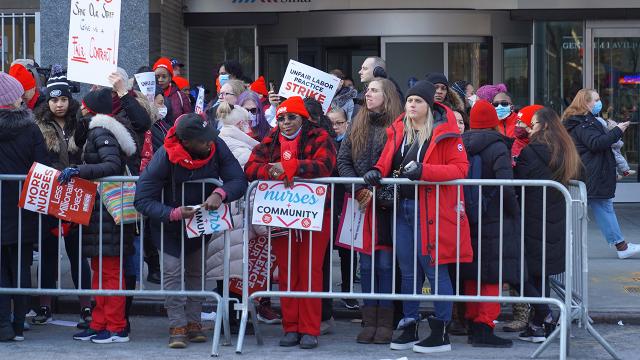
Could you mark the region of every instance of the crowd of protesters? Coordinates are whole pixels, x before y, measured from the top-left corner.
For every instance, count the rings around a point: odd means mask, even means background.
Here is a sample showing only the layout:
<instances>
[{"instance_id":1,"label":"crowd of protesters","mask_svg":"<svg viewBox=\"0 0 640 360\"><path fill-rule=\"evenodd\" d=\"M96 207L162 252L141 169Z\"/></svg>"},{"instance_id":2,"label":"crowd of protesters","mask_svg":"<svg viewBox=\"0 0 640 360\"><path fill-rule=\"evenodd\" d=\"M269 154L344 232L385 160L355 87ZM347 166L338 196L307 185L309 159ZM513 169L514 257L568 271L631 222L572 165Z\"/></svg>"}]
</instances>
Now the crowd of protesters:
<instances>
[{"instance_id":1,"label":"crowd of protesters","mask_svg":"<svg viewBox=\"0 0 640 360\"><path fill-rule=\"evenodd\" d=\"M144 230L134 224L118 225L97 200L88 226L61 222L50 216L43 217L39 265L42 270L41 288L56 288L59 240L65 241L74 286L79 289L136 289L141 255L147 264L147 282L162 283L164 290L199 290L202 277L217 281L218 292L222 292L224 239L216 233L204 242L186 241L182 221L193 217L199 204L209 211L229 203L237 226L231 232L230 277L242 278L244 197L250 180L280 180L288 187L300 180L333 176L363 178L364 184L335 185L325 205L323 232L298 231L273 234L272 250L277 259L279 289L283 291L328 291L331 228L337 230L345 196L353 198L364 217L363 241L373 247L354 251L339 249L343 293L358 279L353 263L359 263L362 293L391 294L396 273L399 294L421 294L425 276L435 294L498 296L506 283L514 295L521 287L527 297L549 296L549 276L564 272L566 222L564 197L557 190L528 187L521 193L512 187L461 188L450 185L381 185L382 178L400 178L437 183L460 179L551 179L566 185L575 178L586 182L590 210L604 237L622 259L640 254L640 246L625 241L614 212L613 201L617 179L633 173L620 152L622 135L629 125L600 119L602 104L596 91L583 88L560 117L553 109L533 104L514 104L505 84L484 84L478 88L463 79L451 83L442 73L429 73L403 94L396 82L388 77L385 61L378 57L366 58L358 75L366 88L359 93L340 68L328 72L340 78L340 85L327 116L315 99L280 98L261 76L252 83L237 61L226 61L217 68L216 93L199 114L194 113L196 97L179 61L162 58L137 72L154 71L158 88L151 103L122 68L109 76L110 87L93 86L80 100L74 98L63 68L55 65L44 83L30 61L17 61L0 78L0 174L26 174L35 161L60 170L59 181L65 183L76 177L91 180L112 176L138 175L134 208L149 221ZM419 301L363 300L362 328L355 340L362 344L390 344L391 349L428 353L452 351L449 335L466 335L473 347L512 347L512 340L495 335L495 322L501 310L500 303L435 301L435 313L427 318L429 336L419 339ZM30 287L32 252L37 242L38 217L29 211L16 216L19 191L4 188L2 192L1 288ZM259 299L258 318L265 323L281 323L284 331L279 346L315 349L331 318L332 306L316 298L280 298L280 315L268 298ZM102 343L129 342L131 297L80 296L78 332L73 339ZM189 342L206 342L201 321L202 297L167 296L165 306L169 320L169 348L185 348ZM514 321L505 325L503 331L520 332L518 339L542 343L556 327L549 305L514 306ZM0 340L23 340L30 299L24 295L0 295ZM41 296L32 325L44 325L52 320L52 296ZM267 234L267 227L251 226L250 237ZM189 182L208 178L220 179L222 186ZM348 309L359 310L360 303L352 298L342 301ZM152 240L141 245L141 235Z\"/></svg>"}]
</instances>

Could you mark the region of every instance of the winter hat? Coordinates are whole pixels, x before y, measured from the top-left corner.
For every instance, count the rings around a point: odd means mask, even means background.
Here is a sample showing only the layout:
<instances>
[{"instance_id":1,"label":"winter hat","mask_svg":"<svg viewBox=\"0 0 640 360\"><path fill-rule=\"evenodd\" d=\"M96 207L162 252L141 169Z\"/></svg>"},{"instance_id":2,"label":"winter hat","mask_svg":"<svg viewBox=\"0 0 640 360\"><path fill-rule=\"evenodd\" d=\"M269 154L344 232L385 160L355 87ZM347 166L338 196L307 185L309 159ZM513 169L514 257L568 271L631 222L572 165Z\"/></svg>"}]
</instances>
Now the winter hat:
<instances>
[{"instance_id":1,"label":"winter hat","mask_svg":"<svg viewBox=\"0 0 640 360\"><path fill-rule=\"evenodd\" d=\"M448 80L444 74L440 73L432 72L434 73L429 73L426 77L425 81L426 80L434 84L443 84L448 87Z\"/></svg>"},{"instance_id":2,"label":"winter hat","mask_svg":"<svg viewBox=\"0 0 640 360\"><path fill-rule=\"evenodd\" d=\"M267 89L265 80L263 76L259 76L259 78L254 82L250 85L250 89L258 94L259 94L265 97L268 96L268 91Z\"/></svg>"},{"instance_id":3,"label":"winter hat","mask_svg":"<svg viewBox=\"0 0 640 360\"><path fill-rule=\"evenodd\" d=\"M418 96L425 100L429 105L429 107L433 107L435 91L435 87L433 83L429 81L425 80L419 81L412 87L408 90L406 95L405 100L410 96Z\"/></svg>"},{"instance_id":4,"label":"winter hat","mask_svg":"<svg viewBox=\"0 0 640 360\"><path fill-rule=\"evenodd\" d=\"M63 69L61 65L56 64L51 67L51 73L46 85L46 100L48 101L53 98L64 96L70 99L72 98L69 83Z\"/></svg>"},{"instance_id":5,"label":"winter hat","mask_svg":"<svg viewBox=\"0 0 640 360\"><path fill-rule=\"evenodd\" d=\"M470 116L469 124L471 129L482 129L493 128L499 126L500 122L497 115L496 111L492 104L485 100L478 100L471 109Z\"/></svg>"},{"instance_id":6,"label":"winter hat","mask_svg":"<svg viewBox=\"0 0 640 360\"><path fill-rule=\"evenodd\" d=\"M490 103L493 99L498 93L507 92L507 88L505 84L500 83L495 85L484 85L477 89L476 94L479 99L483 99L489 101Z\"/></svg>"},{"instance_id":7,"label":"winter hat","mask_svg":"<svg viewBox=\"0 0 640 360\"><path fill-rule=\"evenodd\" d=\"M160 57L153 66L153 68L154 72L157 68L165 68L170 74L173 78L174 74L173 67L170 60L168 58L162 57Z\"/></svg>"},{"instance_id":8,"label":"winter hat","mask_svg":"<svg viewBox=\"0 0 640 360\"><path fill-rule=\"evenodd\" d=\"M186 78L178 76L176 76L172 78L173 82L175 83L179 90L183 90L185 87L190 88L190 86L189 82Z\"/></svg>"},{"instance_id":9,"label":"winter hat","mask_svg":"<svg viewBox=\"0 0 640 360\"><path fill-rule=\"evenodd\" d=\"M18 80L11 76L3 72L0 72L0 106L5 106L10 105L16 102L23 95L24 91L22 86Z\"/></svg>"},{"instance_id":10,"label":"winter hat","mask_svg":"<svg viewBox=\"0 0 640 360\"><path fill-rule=\"evenodd\" d=\"M518 120L524 123L529 127L531 127L531 122L534 115L537 111L542 109L545 107L544 106L533 104L535 105L530 105L522 108L518 113L517 116Z\"/></svg>"},{"instance_id":11,"label":"winter hat","mask_svg":"<svg viewBox=\"0 0 640 360\"><path fill-rule=\"evenodd\" d=\"M87 94L83 99L82 103L89 112L93 114L105 114L109 115L113 113L112 90L109 88L101 88L101 89L92 91Z\"/></svg>"},{"instance_id":12,"label":"winter hat","mask_svg":"<svg viewBox=\"0 0 640 360\"><path fill-rule=\"evenodd\" d=\"M455 91L460 97L461 99L465 99L466 97L466 87L470 84L466 81L464 80L461 80L454 82L451 87L451 89Z\"/></svg>"},{"instance_id":13,"label":"winter hat","mask_svg":"<svg viewBox=\"0 0 640 360\"><path fill-rule=\"evenodd\" d=\"M20 64L15 64L10 67L9 74L19 81L25 91L27 91L34 88L36 85L35 79L32 73L24 66Z\"/></svg>"},{"instance_id":14,"label":"winter hat","mask_svg":"<svg viewBox=\"0 0 640 360\"><path fill-rule=\"evenodd\" d=\"M277 108L276 113L276 118L285 113L292 113L300 115L304 118L309 119L310 116L304 105L303 99L299 96L292 96L280 104Z\"/></svg>"}]
</instances>

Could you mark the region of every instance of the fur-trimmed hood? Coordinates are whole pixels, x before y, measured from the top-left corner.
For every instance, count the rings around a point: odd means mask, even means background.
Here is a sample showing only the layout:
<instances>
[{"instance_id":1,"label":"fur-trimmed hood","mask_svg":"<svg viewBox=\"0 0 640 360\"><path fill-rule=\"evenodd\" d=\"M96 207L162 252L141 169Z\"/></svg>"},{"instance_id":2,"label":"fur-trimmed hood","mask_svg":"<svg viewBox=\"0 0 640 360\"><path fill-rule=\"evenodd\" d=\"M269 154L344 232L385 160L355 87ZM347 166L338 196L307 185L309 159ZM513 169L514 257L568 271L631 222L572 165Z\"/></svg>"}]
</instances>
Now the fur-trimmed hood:
<instances>
[{"instance_id":1,"label":"fur-trimmed hood","mask_svg":"<svg viewBox=\"0 0 640 360\"><path fill-rule=\"evenodd\" d=\"M45 143L48 151L58 154L60 153L60 143L63 139L59 138L54 124L55 120L53 114L49 108L48 103L43 103L34 110L35 121L42 133L45 140ZM76 114L81 105L75 100L70 98L69 107L65 119L64 131L69 138L67 149L69 153L76 154L80 152L81 148L77 146L74 136L77 122Z\"/></svg>"},{"instance_id":2,"label":"fur-trimmed hood","mask_svg":"<svg viewBox=\"0 0 640 360\"><path fill-rule=\"evenodd\" d=\"M23 108L17 109L0 109L0 140L12 139L25 128L35 123L33 114L31 110Z\"/></svg>"},{"instance_id":3,"label":"fur-trimmed hood","mask_svg":"<svg viewBox=\"0 0 640 360\"><path fill-rule=\"evenodd\" d=\"M128 130L119 122L113 117L101 114L97 114L91 118L89 125L89 129L92 129L100 127L110 131L114 136L118 142L123 152L128 156L132 156L136 151L136 144Z\"/></svg>"}]
</instances>

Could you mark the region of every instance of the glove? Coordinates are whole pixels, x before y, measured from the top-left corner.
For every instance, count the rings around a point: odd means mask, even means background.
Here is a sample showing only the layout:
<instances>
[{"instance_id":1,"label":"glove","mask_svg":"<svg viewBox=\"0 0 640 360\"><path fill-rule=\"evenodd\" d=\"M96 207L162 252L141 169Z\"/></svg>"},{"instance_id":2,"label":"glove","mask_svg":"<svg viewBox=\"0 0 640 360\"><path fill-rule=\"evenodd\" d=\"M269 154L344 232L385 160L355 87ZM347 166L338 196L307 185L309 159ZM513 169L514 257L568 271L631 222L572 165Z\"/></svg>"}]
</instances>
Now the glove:
<instances>
[{"instance_id":1,"label":"glove","mask_svg":"<svg viewBox=\"0 0 640 360\"><path fill-rule=\"evenodd\" d=\"M381 173L377 169L373 169L364 174L363 178L366 183L371 186L376 186L380 184L380 181L382 177Z\"/></svg>"},{"instance_id":2,"label":"glove","mask_svg":"<svg viewBox=\"0 0 640 360\"><path fill-rule=\"evenodd\" d=\"M79 173L79 170L76 168L68 167L61 171L61 172L58 178L58 183L63 184L69 181L72 177L76 177Z\"/></svg>"},{"instance_id":3,"label":"glove","mask_svg":"<svg viewBox=\"0 0 640 360\"><path fill-rule=\"evenodd\" d=\"M411 180L418 180L421 178L422 174L422 169L423 167L421 163L418 163L416 167L410 171L403 172L403 175L407 178Z\"/></svg>"}]
</instances>

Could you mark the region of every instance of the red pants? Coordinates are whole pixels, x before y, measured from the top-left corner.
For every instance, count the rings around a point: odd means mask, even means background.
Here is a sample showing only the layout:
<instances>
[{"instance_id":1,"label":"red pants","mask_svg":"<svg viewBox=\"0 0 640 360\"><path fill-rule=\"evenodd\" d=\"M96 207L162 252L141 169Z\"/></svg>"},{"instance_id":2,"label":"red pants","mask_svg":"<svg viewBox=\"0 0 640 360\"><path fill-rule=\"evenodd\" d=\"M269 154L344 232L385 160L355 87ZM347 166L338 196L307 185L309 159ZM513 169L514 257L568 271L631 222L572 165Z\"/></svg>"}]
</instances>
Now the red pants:
<instances>
[{"instance_id":1,"label":"red pants","mask_svg":"<svg viewBox=\"0 0 640 360\"><path fill-rule=\"evenodd\" d=\"M279 287L282 292L290 288L291 291L309 291L309 248L312 241L311 268L311 291L318 292L323 291L323 261L329 238L329 231L314 232L291 230L291 269L288 268L288 235L272 239L273 252L276 256L279 270ZM320 336L321 310L321 299L315 298L289 298L283 297L280 299L283 318L282 323L285 332L296 332L316 336ZM324 218L325 222L323 228L327 229L330 218L325 212ZM288 284L290 274L291 284ZM302 233L301 239L297 236ZM311 233L311 241L309 238Z\"/></svg>"},{"instance_id":2,"label":"red pants","mask_svg":"<svg viewBox=\"0 0 640 360\"><path fill-rule=\"evenodd\" d=\"M125 296L95 296L96 305L92 312L92 319L90 326L93 330L100 331L105 329L111 332L119 332L125 329L126 325L125 314ZM120 289L120 277L122 280L122 288L125 289L124 274L120 270L120 257L102 257L102 289L106 289L115 290ZM99 289L99 257L92 257L91 261L92 275L92 289Z\"/></svg>"},{"instance_id":3,"label":"red pants","mask_svg":"<svg viewBox=\"0 0 640 360\"><path fill-rule=\"evenodd\" d=\"M474 302L468 302L466 305L465 318L470 321L487 324L493 328L495 327L494 320L496 320L500 313L500 303ZM480 289L480 296L498 296L500 288L499 284L494 284L482 283ZM477 281L473 280L464 280L464 293L467 295L477 295Z\"/></svg>"}]
</instances>

